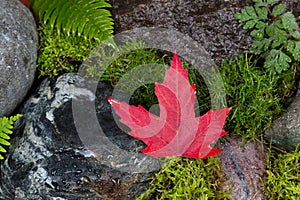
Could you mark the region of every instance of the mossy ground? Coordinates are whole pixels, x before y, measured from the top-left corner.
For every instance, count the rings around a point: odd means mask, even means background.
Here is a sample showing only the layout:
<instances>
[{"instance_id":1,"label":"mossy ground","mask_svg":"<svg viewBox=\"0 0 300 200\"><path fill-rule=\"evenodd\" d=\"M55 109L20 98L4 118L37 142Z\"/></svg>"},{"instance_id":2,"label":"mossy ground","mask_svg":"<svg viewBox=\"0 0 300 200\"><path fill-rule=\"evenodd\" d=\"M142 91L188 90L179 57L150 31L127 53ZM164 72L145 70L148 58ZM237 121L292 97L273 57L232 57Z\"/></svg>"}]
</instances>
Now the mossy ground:
<instances>
[{"instance_id":1,"label":"mossy ground","mask_svg":"<svg viewBox=\"0 0 300 200\"><path fill-rule=\"evenodd\" d=\"M293 84L293 70L288 71L279 77L266 73L258 66L257 61L246 56L242 56L230 61L225 61L218 67L223 78L227 99L228 106L233 108L229 115L225 129L229 130L230 134L239 134L245 139L260 139L264 130L272 124L273 120L283 112L283 97L290 93ZM210 158L206 160L198 160L183 158L176 158L163 168L154 178L152 182L152 187L139 199L147 199L147 196L156 199L226 199L227 193L223 193L218 190L222 174L219 163L216 158ZM64 62L69 58L78 61L83 61L93 47L98 44L94 41L87 41L79 37L67 37L59 36L46 27L39 29L41 39L39 60L38 61L38 68L40 76L50 76L65 72L77 71L78 66L71 62ZM265 189L265 194L268 199L297 199L299 196L299 152L284 154L279 154L272 150L266 162L268 169L266 172ZM139 48L121 56L113 62L110 66L106 68L100 79L109 82L114 86L123 75L137 66L149 63L158 63L168 67L171 59L160 54L154 50ZM199 108L201 114L210 109L210 97L206 86L200 75L190 66L184 63L184 66L189 68L190 83L197 83L197 95L198 101L202 103ZM135 91L133 97L137 99L147 109L158 102L154 94L154 85L145 83Z\"/></svg>"},{"instance_id":2,"label":"mossy ground","mask_svg":"<svg viewBox=\"0 0 300 200\"><path fill-rule=\"evenodd\" d=\"M266 73L265 70L257 65L257 60L252 59L246 56L241 56L232 60L223 62L219 68L223 79L227 96L227 103L229 107L232 107L232 111L229 114L226 127L224 128L232 134L236 134L240 135L245 139L250 139L259 138L268 127L270 127L275 118L279 116L283 111L282 105L283 97L279 90L279 88L281 81L280 77L276 75ZM288 71L291 76L294 71Z\"/></svg>"},{"instance_id":3,"label":"mossy ground","mask_svg":"<svg viewBox=\"0 0 300 200\"><path fill-rule=\"evenodd\" d=\"M201 200L210 199L228 199L230 193L226 193L219 190L219 186L221 185L221 181L224 175L223 174L218 159L214 157L211 157L205 160L198 159L180 158L174 158L169 161L163 168L160 172L156 174L151 184L152 188L142 195L137 198L138 200L155 199L172 199L176 200L183 199L197 199Z\"/></svg>"},{"instance_id":4,"label":"mossy ground","mask_svg":"<svg viewBox=\"0 0 300 200\"><path fill-rule=\"evenodd\" d=\"M300 195L300 150L295 150L294 152L286 153L278 153L271 149L269 155L266 160L267 167L265 179L265 195L266 199L288 199L295 200L299 199Z\"/></svg>"}]
</instances>

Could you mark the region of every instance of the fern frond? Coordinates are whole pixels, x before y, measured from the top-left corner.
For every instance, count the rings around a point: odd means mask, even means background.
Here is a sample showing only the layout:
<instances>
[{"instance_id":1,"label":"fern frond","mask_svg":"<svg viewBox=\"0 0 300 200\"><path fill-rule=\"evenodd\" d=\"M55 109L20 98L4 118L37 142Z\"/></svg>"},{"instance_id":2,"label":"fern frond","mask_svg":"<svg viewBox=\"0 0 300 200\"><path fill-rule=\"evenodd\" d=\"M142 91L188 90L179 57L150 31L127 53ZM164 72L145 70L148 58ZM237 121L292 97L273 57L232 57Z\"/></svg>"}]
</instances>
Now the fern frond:
<instances>
[{"instance_id":1,"label":"fern frond","mask_svg":"<svg viewBox=\"0 0 300 200\"><path fill-rule=\"evenodd\" d=\"M64 33L68 35L77 33L78 35L82 35L87 38L94 38L100 41L106 40L107 38L112 36L113 30L113 22L110 11L106 10L106 9L111 7L107 0L31 0L31 6L35 15L40 19L40 22L45 24L49 23L53 29L54 27L59 33Z\"/></svg>"},{"instance_id":2,"label":"fern frond","mask_svg":"<svg viewBox=\"0 0 300 200\"><path fill-rule=\"evenodd\" d=\"M19 115L12 116L9 118L6 117L0 118L0 152L2 153L6 153L6 149L2 146L8 146L11 144L7 141L10 139L10 136L8 135L12 134L13 124L18 118L22 116L21 114L17 114ZM3 155L0 154L0 160L5 158L3 156Z\"/></svg>"}]
</instances>

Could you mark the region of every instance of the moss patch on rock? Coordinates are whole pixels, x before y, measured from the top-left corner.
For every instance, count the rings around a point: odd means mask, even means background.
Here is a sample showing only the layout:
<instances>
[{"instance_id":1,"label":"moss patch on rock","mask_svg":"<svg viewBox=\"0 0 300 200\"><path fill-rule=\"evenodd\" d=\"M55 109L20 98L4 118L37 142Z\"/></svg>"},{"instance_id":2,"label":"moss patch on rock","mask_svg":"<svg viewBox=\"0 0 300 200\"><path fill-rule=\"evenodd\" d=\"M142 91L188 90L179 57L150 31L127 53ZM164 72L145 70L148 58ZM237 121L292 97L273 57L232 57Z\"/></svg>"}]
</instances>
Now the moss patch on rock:
<instances>
[{"instance_id":1,"label":"moss patch on rock","mask_svg":"<svg viewBox=\"0 0 300 200\"><path fill-rule=\"evenodd\" d=\"M156 174L152 182L151 183L152 187L146 193L142 195L137 198L138 200L153 199L197 199L201 200L208 199L227 199L230 193L220 191L219 188L223 174L221 170L219 161L214 157L210 157L205 160L198 159L180 158L172 158L163 168L160 172Z\"/></svg>"}]
</instances>

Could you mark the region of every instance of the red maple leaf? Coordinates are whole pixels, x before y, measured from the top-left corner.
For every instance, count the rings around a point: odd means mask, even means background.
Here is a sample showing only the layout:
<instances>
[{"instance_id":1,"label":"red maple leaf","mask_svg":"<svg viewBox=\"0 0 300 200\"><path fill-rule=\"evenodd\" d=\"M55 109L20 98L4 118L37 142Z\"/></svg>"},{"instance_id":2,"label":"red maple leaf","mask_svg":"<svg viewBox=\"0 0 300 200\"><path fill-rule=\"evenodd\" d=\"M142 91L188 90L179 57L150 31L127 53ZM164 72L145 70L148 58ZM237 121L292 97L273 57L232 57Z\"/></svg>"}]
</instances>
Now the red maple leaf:
<instances>
[{"instance_id":1,"label":"red maple leaf","mask_svg":"<svg viewBox=\"0 0 300 200\"><path fill-rule=\"evenodd\" d=\"M128 134L144 142L148 146L141 151L146 154L156 157L171 156L182 156L194 158L204 158L215 155L222 151L211 147L210 144L227 133L222 129L225 124L225 120L231 108L225 108L217 110L211 110L199 117L195 117L194 104L196 97L196 85L190 85L188 78L188 74L187 70L183 68L181 62L175 52L171 67L166 72L163 83L155 83L155 93L158 99L160 111L159 117L149 112L141 106L134 106L109 98L107 99L120 117L120 121L131 129Z\"/></svg>"},{"instance_id":2,"label":"red maple leaf","mask_svg":"<svg viewBox=\"0 0 300 200\"><path fill-rule=\"evenodd\" d=\"M29 8L30 2L30 0L20 0L21 2L22 3L27 7Z\"/></svg>"}]
</instances>

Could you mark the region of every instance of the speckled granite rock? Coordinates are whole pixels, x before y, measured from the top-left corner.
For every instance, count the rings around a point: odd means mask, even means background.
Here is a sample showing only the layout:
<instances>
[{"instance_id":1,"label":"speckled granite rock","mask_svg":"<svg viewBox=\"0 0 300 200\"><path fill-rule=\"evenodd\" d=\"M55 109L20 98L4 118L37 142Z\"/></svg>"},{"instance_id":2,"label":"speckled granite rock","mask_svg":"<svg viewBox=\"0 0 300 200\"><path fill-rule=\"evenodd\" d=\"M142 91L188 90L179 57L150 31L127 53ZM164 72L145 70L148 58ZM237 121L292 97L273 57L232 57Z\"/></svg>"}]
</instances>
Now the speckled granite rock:
<instances>
[{"instance_id":1,"label":"speckled granite rock","mask_svg":"<svg viewBox=\"0 0 300 200\"><path fill-rule=\"evenodd\" d=\"M225 175L225 179L221 189L226 191L232 190L232 199L237 200L250 200L248 199L263 200L264 198L262 183L262 178L264 174L265 165L264 162L265 156L266 154L262 148L262 144L253 142L245 144L245 142L242 142L241 138L233 137L235 138L226 137L225 142L218 144L218 147L223 149L224 151L217 155L222 164L222 169Z\"/></svg>"},{"instance_id":2,"label":"speckled granite rock","mask_svg":"<svg viewBox=\"0 0 300 200\"><path fill-rule=\"evenodd\" d=\"M265 131L265 139L272 143L276 146L284 150L288 151L292 151L296 149L297 145L300 145L300 81L298 84L298 91L296 96L293 100L293 101L290 105L286 113L275 121L273 126Z\"/></svg>"},{"instance_id":3,"label":"speckled granite rock","mask_svg":"<svg viewBox=\"0 0 300 200\"><path fill-rule=\"evenodd\" d=\"M33 200L64 200L113 199L134 199L135 195L143 192L148 186L149 177L152 173L141 172L142 167L149 166L152 170L160 168L160 164L156 159L137 152L145 147L143 143L134 139L119 129L115 123L112 115L110 106L106 99L112 92L111 87L100 82L94 96L89 87L90 82L75 74L66 74L59 77L46 79L32 97L26 102L21 111L24 115L23 119L17 125L16 134L6 158L1 166L0 199ZM101 159L97 158L94 152L84 146L74 123L81 123L74 120L72 104L74 100L83 105L82 109L86 113L96 114L106 138L117 146L121 149L119 157L108 151L106 146L95 146L95 151L103 150ZM132 152L133 156L120 163L120 158L127 152ZM92 111L84 107L89 103L95 105ZM86 127L92 131L96 131L88 124L91 119L87 119ZM105 165L102 159L107 159L112 166ZM129 173L126 167L131 164L132 169ZM97 141L100 137L91 139Z\"/></svg>"},{"instance_id":4,"label":"speckled granite rock","mask_svg":"<svg viewBox=\"0 0 300 200\"><path fill-rule=\"evenodd\" d=\"M0 8L0 61L0 117L11 113L23 99L32 85L34 79L36 66L35 64L37 56L38 42L38 38L36 30L36 25L32 15L26 7L17 0L0 0Z\"/></svg>"}]
</instances>

